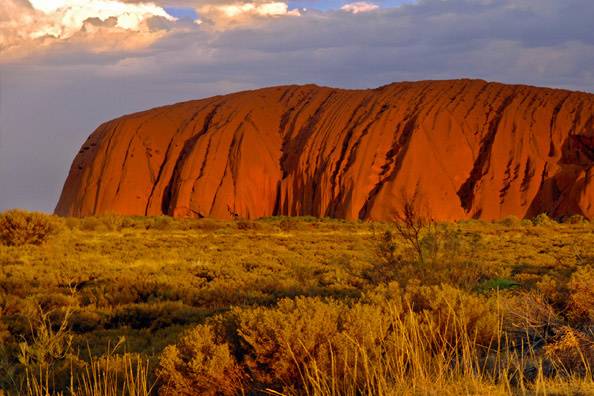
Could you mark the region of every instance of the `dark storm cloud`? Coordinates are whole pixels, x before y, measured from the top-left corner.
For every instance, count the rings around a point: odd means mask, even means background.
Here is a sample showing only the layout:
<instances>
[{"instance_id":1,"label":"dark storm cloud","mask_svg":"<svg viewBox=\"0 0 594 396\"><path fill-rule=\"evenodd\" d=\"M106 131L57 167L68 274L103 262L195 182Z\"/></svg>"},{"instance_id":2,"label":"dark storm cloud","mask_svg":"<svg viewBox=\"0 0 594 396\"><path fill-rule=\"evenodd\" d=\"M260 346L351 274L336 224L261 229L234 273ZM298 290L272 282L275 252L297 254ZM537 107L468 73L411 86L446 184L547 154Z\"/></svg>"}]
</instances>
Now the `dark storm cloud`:
<instances>
[{"instance_id":1,"label":"dark storm cloud","mask_svg":"<svg viewBox=\"0 0 594 396\"><path fill-rule=\"evenodd\" d=\"M162 104L269 85L293 83L313 83L345 87L374 87L394 81L470 77L491 80L594 91L594 2L586 0L425 0L416 4L354 15L340 11L327 12L307 11L299 17L272 18L231 30L215 31L185 23L148 48L132 51L112 50L98 53L92 48L66 43L24 60L0 66L0 209L17 206L46 210L52 210L72 159L88 134L102 121L126 113ZM192 2L178 2L188 7Z\"/></svg>"}]
</instances>

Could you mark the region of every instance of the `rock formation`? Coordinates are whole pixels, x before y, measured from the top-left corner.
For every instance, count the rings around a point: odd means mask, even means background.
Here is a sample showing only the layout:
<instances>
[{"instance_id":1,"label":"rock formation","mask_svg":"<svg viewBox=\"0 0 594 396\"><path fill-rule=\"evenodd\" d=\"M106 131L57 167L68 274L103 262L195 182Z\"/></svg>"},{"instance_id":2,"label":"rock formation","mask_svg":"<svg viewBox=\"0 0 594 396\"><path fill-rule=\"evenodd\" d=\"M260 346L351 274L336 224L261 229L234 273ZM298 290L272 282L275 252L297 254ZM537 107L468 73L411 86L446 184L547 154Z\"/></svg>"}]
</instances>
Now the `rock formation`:
<instances>
[{"instance_id":1,"label":"rock formation","mask_svg":"<svg viewBox=\"0 0 594 396\"><path fill-rule=\"evenodd\" d=\"M438 221L473 218L494 219L506 216L531 217L543 212L556 216L578 214L594 219L594 94L467 80L396 83L369 90L342 90L312 85L273 87L175 104L125 116L103 124L89 137L74 160L56 209L56 214L79 216L110 213L132 215L161 215L226 218L236 217L253 218L274 215L307 215L357 219L391 220L407 200Z\"/></svg>"}]
</instances>

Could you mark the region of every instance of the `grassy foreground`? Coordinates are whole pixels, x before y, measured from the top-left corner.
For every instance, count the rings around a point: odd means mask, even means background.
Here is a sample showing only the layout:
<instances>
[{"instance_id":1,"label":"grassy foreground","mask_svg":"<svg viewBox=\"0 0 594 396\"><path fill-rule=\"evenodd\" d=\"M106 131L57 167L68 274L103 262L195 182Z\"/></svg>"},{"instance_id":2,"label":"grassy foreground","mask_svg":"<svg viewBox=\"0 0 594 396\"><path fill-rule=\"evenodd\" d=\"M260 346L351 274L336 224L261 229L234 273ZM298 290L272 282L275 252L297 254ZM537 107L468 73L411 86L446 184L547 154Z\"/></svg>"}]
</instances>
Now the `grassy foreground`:
<instances>
[{"instance_id":1,"label":"grassy foreground","mask_svg":"<svg viewBox=\"0 0 594 396\"><path fill-rule=\"evenodd\" d=\"M52 230L29 227L30 233L48 233L48 239L20 239L9 233L0 244L0 388L7 394L54 395L217 395L252 394L293 395L594 394L594 224L573 218L570 224L558 224L541 215L533 221L509 218L495 223L475 221L425 226L416 240L409 240L395 225L308 218L272 218L255 221L174 220L169 218L123 218L111 216L79 219L56 219L39 215L38 222L50 221Z\"/></svg>"}]
</instances>

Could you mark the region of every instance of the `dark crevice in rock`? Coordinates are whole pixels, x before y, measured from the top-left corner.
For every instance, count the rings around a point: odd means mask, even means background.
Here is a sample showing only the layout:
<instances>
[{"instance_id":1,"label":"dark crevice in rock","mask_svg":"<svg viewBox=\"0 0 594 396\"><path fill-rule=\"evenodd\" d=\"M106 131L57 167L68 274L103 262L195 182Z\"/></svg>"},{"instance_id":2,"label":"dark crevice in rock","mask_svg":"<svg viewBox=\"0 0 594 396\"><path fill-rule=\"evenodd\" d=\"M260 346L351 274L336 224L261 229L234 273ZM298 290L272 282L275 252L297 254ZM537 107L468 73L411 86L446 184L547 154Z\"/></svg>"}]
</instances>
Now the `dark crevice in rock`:
<instances>
[{"instance_id":1,"label":"dark crevice in rock","mask_svg":"<svg viewBox=\"0 0 594 396\"><path fill-rule=\"evenodd\" d=\"M496 111L493 120L490 122L487 133L481 142L481 146L478 157L475 161L469 176L459 189L457 193L459 197L462 208L468 213L471 209L474 201L475 190L482 177L486 174L488 167L492 148L499 126L504 114L505 109L513 102L515 95L508 95L503 101Z\"/></svg>"},{"instance_id":2,"label":"dark crevice in rock","mask_svg":"<svg viewBox=\"0 0 594 396\"><path fill-rule=\"evenodd\" d=\"M174 166L170 180L164 190L161 207L162 213L172 215L171 199L173 198L173 189L180 176L179 173L185 160L189 155L191 153L200 137L207 133L218 110L222 104L215 105L205 118L202 129L194 136L186 140Z\"/></svg>"}]
</instances>

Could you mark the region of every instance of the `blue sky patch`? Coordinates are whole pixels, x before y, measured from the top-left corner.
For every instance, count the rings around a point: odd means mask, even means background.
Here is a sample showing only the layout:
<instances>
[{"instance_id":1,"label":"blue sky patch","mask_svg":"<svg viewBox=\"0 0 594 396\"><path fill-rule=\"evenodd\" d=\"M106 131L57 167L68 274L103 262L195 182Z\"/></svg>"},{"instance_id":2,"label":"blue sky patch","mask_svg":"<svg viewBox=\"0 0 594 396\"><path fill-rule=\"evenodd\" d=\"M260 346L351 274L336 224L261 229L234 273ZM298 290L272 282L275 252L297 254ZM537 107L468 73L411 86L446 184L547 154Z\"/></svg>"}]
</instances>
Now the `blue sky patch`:
<instances>
[{"instance_id":1,"label":"blue sky patch","mask_svg":"<svg viewBox=\"0 0 594 396\"><path fill-rule=\"evenodd\" d=\"M183 7L164 7L165 11L170 15L176 18L181 19L189 19L194 20L198 18L198 14L197 13L193 8Z\"/></svg>"}]
</instances>

